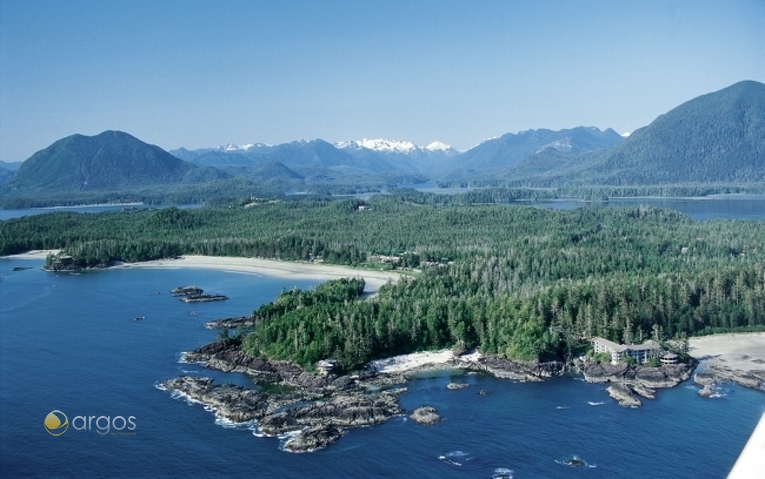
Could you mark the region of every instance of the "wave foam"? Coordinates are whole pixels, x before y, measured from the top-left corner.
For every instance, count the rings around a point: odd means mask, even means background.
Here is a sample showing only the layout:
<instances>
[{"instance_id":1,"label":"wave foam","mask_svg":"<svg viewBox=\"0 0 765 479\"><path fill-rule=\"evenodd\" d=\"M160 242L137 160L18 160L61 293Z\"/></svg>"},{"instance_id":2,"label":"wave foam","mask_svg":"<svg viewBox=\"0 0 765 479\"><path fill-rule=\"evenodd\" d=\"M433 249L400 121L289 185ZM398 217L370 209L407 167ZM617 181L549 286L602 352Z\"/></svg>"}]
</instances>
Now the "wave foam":
<instances>
[{"instance_id":1,"label":"wave foam","mask_svg":"<svg viewBox=\"0 0 765 479\"><path fill-rule=\"evenodd\" d=\"M577 468L579 467L594 468L598 467L594 464L590 464L579 456L575 454L564 459L556 460L554 461L559 464Z\"/></svg>"}]
</instances>

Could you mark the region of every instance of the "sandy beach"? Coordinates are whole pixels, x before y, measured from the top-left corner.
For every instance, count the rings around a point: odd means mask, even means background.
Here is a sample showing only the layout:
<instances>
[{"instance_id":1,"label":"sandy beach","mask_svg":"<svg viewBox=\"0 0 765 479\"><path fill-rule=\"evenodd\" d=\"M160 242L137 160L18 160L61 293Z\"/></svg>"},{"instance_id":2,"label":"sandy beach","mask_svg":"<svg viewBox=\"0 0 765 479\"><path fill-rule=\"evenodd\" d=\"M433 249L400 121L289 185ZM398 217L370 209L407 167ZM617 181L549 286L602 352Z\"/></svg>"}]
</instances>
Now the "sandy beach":
<instances>
[{"instance_id":1,"label":"sandy beach","mask_svg":"<svg viewBox=\"0 0 765 479\"><path fill-rule=\"evenodd\" d=\"M376 292L380 287L390 281L395 282L400 278L400 273L359 269L341 266L309 263L301 263L254 258L232 257L219 257L188 255L175 259L159 260L136 263L124 263L118 268L150 268L154 269L167 268L182 268L211 269L253 274L271 277L322 280L329 280L343 278L361 277L366 281L365 293Z\"/></svg>"},{"instance_id":2,"label":"sandy beach","mask_svg":"<svg viewBox=\"0 0 765 479\"><path fill-rule=\"evenodd\" d=\"M744 371L765 370L765 331L756 333L743 333L721 334L691 338L689 339L690 355L700 361L713 365L725 366L733 370Z\"/></svg>"},{"instance_id":3,"label":"sandy beach","mask_svg":"<svg viewBox=\"0 0 765 479\"><path fill-rule=\"evenodd\" d=\"M45 260L49 253L56 254L60 251L58 250L30 250L29 252L14 255L4 256L8 258L27 259L36 259Z\"/></svg>"},{"instance_id":4,"label":"sandy beach","mask_svg":"<svg viewBox=\"0 0 765 479\"><path fill-rule=\"evenodd\" d=\"M361 277L366 281L365 293L374 293L383 285L390 281L395 283L401 277L400 273L388 271L378 271L333 265L281 261L255 258L233 257L220 257L193 255L189 255L173 259L167 259L133 263L123 263L113 268L150 269L177 269L181 268L198 269L211 269L259 275L278 278L288 278L318 280L326 280ZM22 254L6 256L19 259L35 259L44 260L49 253L57 254L59 250L33 250Z\"/></svg>"}]
</instances>

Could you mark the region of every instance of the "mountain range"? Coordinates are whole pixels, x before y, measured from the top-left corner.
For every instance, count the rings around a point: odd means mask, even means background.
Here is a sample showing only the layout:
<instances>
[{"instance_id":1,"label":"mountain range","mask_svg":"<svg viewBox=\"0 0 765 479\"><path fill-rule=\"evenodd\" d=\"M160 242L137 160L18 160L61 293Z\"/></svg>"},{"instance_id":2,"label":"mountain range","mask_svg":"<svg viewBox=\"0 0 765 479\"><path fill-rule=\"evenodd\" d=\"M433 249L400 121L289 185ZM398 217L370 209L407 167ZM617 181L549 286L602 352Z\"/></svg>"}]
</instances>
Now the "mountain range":
<instances>
[{"instance_id":1,"label":"mountain range","mask_svg":"<svg viewBox=\"0 0 765 479\"><path fill-rule=\"evenodd\" d=\"M517 186L628 185L664 185L682 183L705 183L748 184L765 182L765 84L746 80L716 92L703 95L676 107L625 138L609 128L579 127L557 131L542 129L510 133L483 142L462 153L439 141L420 147L410 142L375 139L330 143L320 139L273 145L258 143L194 150L180 149L167 152L156 146L146 144L124 132L108 131L92 137L74 135L60 140L26 160L2 187L0 194L33 194L121 190L158 185L200 184L237 177L283 191L304 191L333 185L380 187L428 181Z\"/></svg>"}]
</instances>

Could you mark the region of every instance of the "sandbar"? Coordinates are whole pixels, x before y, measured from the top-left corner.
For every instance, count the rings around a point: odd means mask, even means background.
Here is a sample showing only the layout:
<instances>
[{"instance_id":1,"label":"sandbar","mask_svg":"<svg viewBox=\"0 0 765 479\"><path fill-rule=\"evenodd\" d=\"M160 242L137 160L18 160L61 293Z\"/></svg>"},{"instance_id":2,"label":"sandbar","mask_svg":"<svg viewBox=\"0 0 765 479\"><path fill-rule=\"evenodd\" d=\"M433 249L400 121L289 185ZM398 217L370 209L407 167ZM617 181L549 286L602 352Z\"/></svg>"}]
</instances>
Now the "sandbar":
<instances>
[{"instance_id":1,"label":"sandbar","mask_svg":"<svg viewBox=\"0 0 765 479\"><path fill-rule=\"evenodd\" d=\"M732 370L743 371L761 370L765 369L765 332L755 332L751 333L741 333L719 334L689 338L690 349L689 354L696 359L711 365L724 366Z\"/></svg>"}]
</instances>

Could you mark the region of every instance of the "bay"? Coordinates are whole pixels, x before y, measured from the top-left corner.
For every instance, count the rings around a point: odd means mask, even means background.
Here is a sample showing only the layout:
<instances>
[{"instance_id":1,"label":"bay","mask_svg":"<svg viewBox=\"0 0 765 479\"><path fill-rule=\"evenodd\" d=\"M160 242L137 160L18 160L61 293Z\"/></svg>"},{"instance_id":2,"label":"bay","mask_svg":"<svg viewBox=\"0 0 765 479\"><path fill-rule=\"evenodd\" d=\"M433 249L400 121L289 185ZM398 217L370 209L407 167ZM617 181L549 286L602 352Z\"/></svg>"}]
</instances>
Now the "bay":
<instances>
[{"instance_id":1,"label":"bay","mask_svg":"<svg viewBox=\"0 0 765 479\"><path fill-rule=\"evenodd\" d=\"M623 409L607 397L604 386L586 384L576 377L526 384L455 372L428 375L411 382L400 403L409 411L421 405L434 405L445 419L432 427L422 427L402 416L376 427L354 429L329 448L309 454L290 454L279 449L284 440L254 436L252 427L221 424L210 411L158 389L157 382L182 374L214 377L218 381L249 385L246 376L206 370L197 365L179 363L179 354L215 339L217 333L202 326L211 319L246 314L274 297L284 288L308 288L316 283L218 271L179 269L175 270L117 269L72 275L42 272L40 260L0 259L0 427L0 476L5 477L371 477L548 477L552 478L725 477L765 408L765 394L735 386L725 386L723 398L703 399L696 395L697 388L687 383L663 392L637 410ZM97 424L89 430L70 429L58 438L47 433L42 422L52 410L63 411L71 422L75 416L134 417L136 435L98 434ZM188 305L169 295L170 288L192 284L230 297L229 301ZM470 387L455 392L445 388L452 380L468 382ZM564 462L577 455L589 465L573 469ZM33 269L12 272L16 265Z\"/></svg>"},{"instance_id":2,"label":"bay","mask_svg":"<svg viewBox=\"0 0 765 479\"><path fill-rule=\"evenodd\" d=\"M607 202L585 202L577 200L554 200L534 202L519 201L512 204L533 206L543 208L565 210L598 206L603 206L609 208L621 208L643 206L650 206L656 208L676 210L686 215L692 220L701 221L718 219L765 220L765 195L755 195L732 194L730 195L716 195L705 197L681 198L659 197L612 198Z\"/></svg>"},{"instance_id":3,"label":"bay","mask_svg":"<svg viewBox=\"0 0 765 479\"><path fill-rule=\"evenodd\" d=\"M55 212L95 213L125 211L152 209L163 209L171 206L183 209L195 209L201 207L201 204L176 205L155 205L139 203L131 203L127 204L114 204L86 205L66 207L51 207L20 209L0 209L0 220L5 220Z\"/></svg>"}]
</instances>

